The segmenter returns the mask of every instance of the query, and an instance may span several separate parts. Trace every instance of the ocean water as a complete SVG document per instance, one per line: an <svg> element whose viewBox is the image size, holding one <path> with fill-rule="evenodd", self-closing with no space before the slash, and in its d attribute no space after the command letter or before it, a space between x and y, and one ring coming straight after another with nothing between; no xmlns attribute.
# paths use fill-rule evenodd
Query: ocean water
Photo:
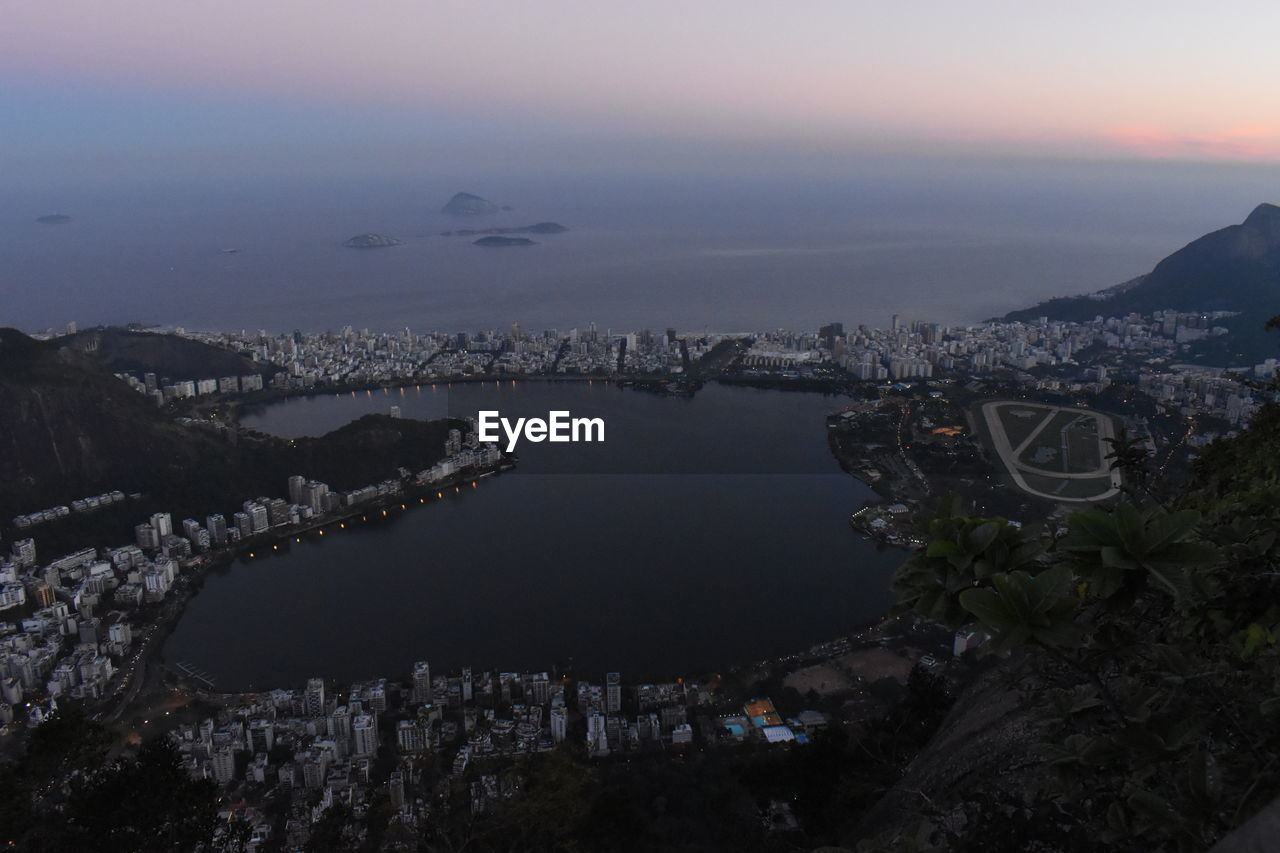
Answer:
<svg viewBox="0 0 1280 853"><path fill-rule="evenodd" d="M815 327L828 321L885 325L892 314L953 324L976 321L1053 296L1099 289L1147 271L1162 257L1209 230L1241 221L1258 202L1280 199L1280 173L1274 167L918 160L854 162L832 173L715 175L417 174L355 179L338 173L288 179L196 179L164 174L148 180L13 185L0 193L0 322L30 331L65 325L136 321L197 329L321 330L342 327L457 331L522 324L524 328L667 328L722 331ZM534 237L537 246L488 250L439 232L460 227L523 225L550 220L567 225L569 233ZM513 209L476 220L446 217L438 209L456 191L471 191ZM405 242L397 248L368 250L344 249L343 240L363 232L385 233ZM36 216L57 211L74 217L65 225L38 225Z"/></svg>

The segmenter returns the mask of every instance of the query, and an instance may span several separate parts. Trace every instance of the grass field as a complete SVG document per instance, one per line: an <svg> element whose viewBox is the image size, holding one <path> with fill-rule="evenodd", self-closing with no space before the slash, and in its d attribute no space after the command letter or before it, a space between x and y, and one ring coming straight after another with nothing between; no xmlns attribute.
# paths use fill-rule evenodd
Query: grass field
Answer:
<svg viewBox="0 0 1280 853"><path fill-rule="evenodd" d="M1114 434L1114 424L1110 417L1091 410L1059 407L1047 404L1005 401L995 401L982 404L980 422L985 425L992 446L1000 457L1014 483L1029 494L1052 500L1073 502L1102 500L1117 493L1120 483L1118 473L1110 471L1105 458L1107 451L1105 440Z"/></svg>

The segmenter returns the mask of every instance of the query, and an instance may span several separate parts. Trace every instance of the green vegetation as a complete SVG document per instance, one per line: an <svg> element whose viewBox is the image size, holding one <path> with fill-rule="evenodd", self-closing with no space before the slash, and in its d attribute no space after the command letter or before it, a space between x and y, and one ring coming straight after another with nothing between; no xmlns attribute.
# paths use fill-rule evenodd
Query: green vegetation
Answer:
<svg viewBox="0 0 1280 853"><path fill-rule="evenodd" d="M999 421L1005 432L1011 447L1018 448L1039 427L1048 411L1043 404L1020 404L1001 405L997 410Z"/></svg>
<svg viewBox="0 0 1280 853"><path fill-rule="evenodd" d="M1104 459L1104 444L1112 441L1115 425L1111 417L1093 410L1036 403L1005 401L988 401L977 407L976 413L994 452L1000 458L1013 484L1028 494L1049 500L1084 502L1109 498L1117 493L1119 484Z"/></svg>
<svg viewBox="0 0 1280 853"><path fill-rule="evenodd" d="M953 499L925 521L930 545L907 561L894 579L901 606L957 629L979 629L992 636L983 651L999 657L1020 702L1020 723L1036 740L1025 744L1031 763L1012 774L982 767L962 790L929 792L930 804L916 821L884 831L871 850L1205 850L1280 793L1280 550L1280 495L1275 448L1280 437L1280 406L1270 404L1241 437L1209 447L1189 484L1178 494L1158 495L1147 492L1146 459L1121 435L1111 458L1136 485L1126 503L1071 515L1065 535L962 514Z"/></svg>
<svg viewBox="0 0 1280 853"><path fill-rule="evenodd" d="M112 760L107 756L110 738L103 727L87 719L79 709L68 707L57 712L34 730L21 761L0 766L0 822L4 835L0 842L22 851L78 851L112 853L189 850L212 836L217 802L215 785L211 782L190 780L176 750L167 741L157 740L143 745L134 756Z"/></svg>

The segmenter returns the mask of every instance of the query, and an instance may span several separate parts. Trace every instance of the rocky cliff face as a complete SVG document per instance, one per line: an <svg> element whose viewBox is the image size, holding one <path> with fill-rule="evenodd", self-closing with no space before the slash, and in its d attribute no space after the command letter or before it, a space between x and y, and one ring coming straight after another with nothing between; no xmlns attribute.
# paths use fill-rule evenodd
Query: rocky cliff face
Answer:
<svg viewBox="0 0 1280 853"><path fill-rule="evenodd" d="M967 684L931 741L909 765L900 781L886 792L879 802L863 817L856 834L858 838L872 838L887 831L905 830L918 817L924 804L943 810L995 779L1010 791L1033 782L1043 768L1034 750L1048 724L1046 715L1020 701L1019 692L1010 675L1014 670L1006 664L996 664Z"/></svg>

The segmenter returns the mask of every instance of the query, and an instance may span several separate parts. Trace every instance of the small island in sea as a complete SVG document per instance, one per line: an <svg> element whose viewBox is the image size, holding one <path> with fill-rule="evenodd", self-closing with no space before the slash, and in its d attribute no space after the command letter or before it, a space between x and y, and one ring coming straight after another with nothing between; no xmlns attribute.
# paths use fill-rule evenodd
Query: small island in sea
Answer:
<svg viewBox="0 0 1280 853"><path fill-rule="evenodd" d="M71 216L61 213L55 213L41 216L36 219L38 223L50 225L65 224L71 220Z"/></svg>
<svg viewBox="0 0 1280 853"><path fill-rule="evenodd" d="M496 204L479 196L470 193L458 192L443 206L442 212L449 215L464 216L491 214L507 208L501 208Z"/></svg>
<svg viewBox="0 0 1280 853"><path fill-rule="evenodd" d="M447 231L441 232L441 236L468 236L491 235L518 234L530 233L537 234L554 234L569 231L567 227L555 222L540 222L529 226L513 227L498 227L486 229L462 229L454 231Z"/></svg>
<svg viewBox="0 0 1280 853"><path fill-rule="evenodd" d="M538 244L536 242L526 238L508 237L507 236L487 236L474 241L473 245L488 247L533 246Z"/></svg>
<svg viewBox="0 0 1280 853"><path fill-rule="evenodd" d="M349 238L343 245L350 248L357 248L361 249L390 247L400 245L402 241L385 235L366 233Z"/></svg>

